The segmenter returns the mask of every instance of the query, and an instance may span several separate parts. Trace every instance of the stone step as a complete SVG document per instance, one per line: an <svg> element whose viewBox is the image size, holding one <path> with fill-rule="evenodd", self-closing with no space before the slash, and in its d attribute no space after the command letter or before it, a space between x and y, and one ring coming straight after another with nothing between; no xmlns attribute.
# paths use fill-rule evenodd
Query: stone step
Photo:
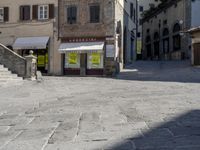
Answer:
<svg viewBox="0 0 200 150"><path fill-rule="evenodd" d="M0 75L11 75L13 74L9 71L0 71Z"/></svg>
<svg viewBox="0 0 200 150"><path fill-rule="evenodd" d="M0 71L9 71L8 68L1 68Z"/></svg>
<svg viewBox="0 0 200 150"><path fill-rule="evenodd" d="M18 75L17 74L13 74L8 72L6 73L7 72L3 73L0 73L0 78L3 77L18 77Z"/></svg>
<svg viewBox="0 0 200 150"><path fill-rule="evenodd" d="M22 77L18 77L18 75L16 74L14 74L2 65L0 65L0 84L4 84L17 82L21 81L20 82L24 79Z"/></svg>

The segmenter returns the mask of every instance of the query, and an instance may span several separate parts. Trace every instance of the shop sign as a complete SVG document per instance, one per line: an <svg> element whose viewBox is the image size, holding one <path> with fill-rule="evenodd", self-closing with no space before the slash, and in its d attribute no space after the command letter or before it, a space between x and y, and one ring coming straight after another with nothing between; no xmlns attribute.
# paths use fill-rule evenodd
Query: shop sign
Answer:
<svg viewBox="0 0 200 150"><path fill-rule="evenodd" d="M68 56L68 63L71 64L77 64L78 62L78 54L76 53L69 53Z"/></svg>
<svg viewBox="0 0 200 150"><path fill-rule="evenodd" d="M91 58L92 65L100 65L101 61L101 54L99 53L92 53L92 60Z"/></svg>
<svg viewBox="0 0 200 150"><path fill-rule="evenodd" d="M115 46L113 45L106 45L106 57L109 58L114 58L115 56Z"/></svg>

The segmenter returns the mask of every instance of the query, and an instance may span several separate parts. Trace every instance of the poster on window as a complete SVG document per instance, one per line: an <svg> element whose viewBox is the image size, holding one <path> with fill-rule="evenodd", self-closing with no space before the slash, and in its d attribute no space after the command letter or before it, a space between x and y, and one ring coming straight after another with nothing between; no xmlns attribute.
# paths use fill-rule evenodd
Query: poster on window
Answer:
<svg viewBox="0 0 200 150"><path fill-rule="evenodd" d="M92 65L94 65L99 66L101 62L101 54L99 53L92 53L92 60L91 58Z"/></svg>
<svg viewBox="0 0 200 150"><path fill-rule="evenodd" d="M78 63L78 54L76 53L69 53L68 56L68 63L73 65Z"/></svg>
<svg viewBox="0 0 200 150"><path fill-rule="evenodd" d="M45 56L43 55L38 55L38 59L37 57L38 63L39 68L40 67L44 67L45 65Z"/></svg>

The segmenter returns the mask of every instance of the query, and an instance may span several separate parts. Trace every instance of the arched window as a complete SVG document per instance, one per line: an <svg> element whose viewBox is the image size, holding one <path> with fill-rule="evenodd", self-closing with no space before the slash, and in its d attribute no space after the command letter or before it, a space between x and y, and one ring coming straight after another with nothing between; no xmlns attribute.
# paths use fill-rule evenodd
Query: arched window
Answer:
<svg viewBox="0 0 200 150"><path fill-rule="evenodd" d="M147 44L151 42L151 38L149 34L146 38L146 44Z"/></svg>
<svg viewBox="0 0 200 150"><path fill-rule="evenodd" d="M160 39L159 34L160 33L156 32L154 34L154 55L157 59L159 57L160 51L159 53L160 48L159 44L160 42L159 41Z"/></svg>
<svg viewBox="0 0 200 150"><path fill-rule="evenodd" d="M159 34L160 33L156 32L154 34L154 41L160 40L159 39Z"/></svg>
<svg viewBox="0 0 200 150"><path fill-rule="evenodd" d="M169 32L168 28L165 28L163 31L163 51L164 53L168 53L169 51Z"/></svg>
<svg viewBox="0 0 200 150"><path fill-rule="evenodd" d="M163 37L168 36L169 36L169 32L168 28L165 28L163 31Z"/></svg>
<svg viewBox="0 0 200 150"><path fill-rule="evenodd" d="M173 47L174 51L180 50L181 48L181 38L180 34L181 26L177 23L176 23L173 28Z"/></svg>
<svg viewBox="0 0 200 150"><path fill-rule="evenodd" d="M149 34L146 38L146 46L147 58L151 58L152 57L151 48L151 36Z"/></svg>

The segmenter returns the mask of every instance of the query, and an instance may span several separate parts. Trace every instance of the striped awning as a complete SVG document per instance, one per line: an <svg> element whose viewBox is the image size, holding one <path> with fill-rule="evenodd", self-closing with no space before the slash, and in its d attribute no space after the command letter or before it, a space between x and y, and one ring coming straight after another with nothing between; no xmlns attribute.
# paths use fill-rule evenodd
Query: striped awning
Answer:
<svg viewBox="0 0 200 150"><path fill-rule="evenodd" d="M22 49L46 49L48 41L49 41L49 37L20 37L22 38L17 38L14 43L13 45L13 49L17 50Z"/></svg>

